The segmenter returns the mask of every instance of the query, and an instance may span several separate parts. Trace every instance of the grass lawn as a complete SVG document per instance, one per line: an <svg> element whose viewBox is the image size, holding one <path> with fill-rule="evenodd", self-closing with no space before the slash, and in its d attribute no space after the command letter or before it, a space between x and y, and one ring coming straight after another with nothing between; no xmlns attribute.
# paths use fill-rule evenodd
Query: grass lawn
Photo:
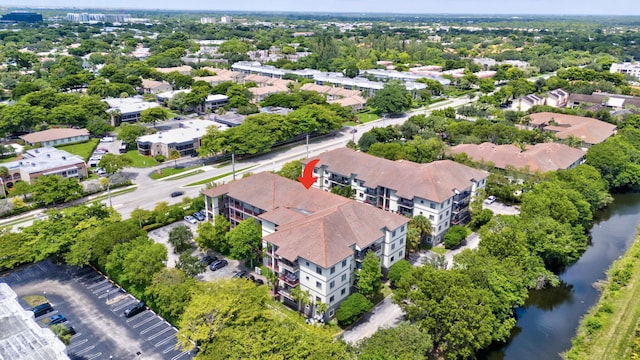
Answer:
<svg viewBox="0 0 640 360"><path fill-rule="evenodd" d="M135 187L118 190L113 190L111 191L111 195L112 199L115 196L131 192L137 190L137 186ZM95 203L108 199L108 194L104 194L99 196L98 196L87 203Z"/></svg>
<svg viewBox="0 0 640 360"><path fill-rule="evenodd" d="M204 170L200 169L192 171L189 172L186 172L180 175L172 177L168 179L164 179L164 181L168 181L177 180L192 176L205 172Z"/></svg>
<svg viewBox="0 0 640 360"><path fill-rule="evenodd" d="M137 150L131 150L126 153L126 157L131 160L131 167L142 168L151 167L159 164L154 158L141 155Z"/></svg>
<svg viewBox="0 0 640 360"><path fill-rule="evenodd" d="M27 295L29 296L24 296L23 299L29 306L34 307L41 304L47 303L48 301L45 296L37 295Z"/></svg>
<svg viewBox="0 0 640 360"><path fill-rule="evenodd" d="M67 145L56 146L58 149L66 151L72 154L77 155L81 157L86 161L88 160L95 149L99 143L99 139L90 139L89 141L82 143L73 144Z"/></svg>
<svg viewBox="0 0 640 360"><path fill-rule="evenodd" d="M185 185L188 186L194 186L207 184L211 182L228 176L233 174L233 172L228 172L223 174L210 178L195 182ZM256 166L258 165L253 165L255 166L247 167L236 170L236 174L243 171L251 168Z"/></svg>
<svg viewBox="0 0 640 360"><path fill-rule="evenodd" d="M364 113L359 113L355 115L359 118L359 123L354 122L352 121L345 123L346 125L353 126L357 125L380 119L380 116L372 112L368 112Z"/></svg>
<svg viewBox="0 0 640 360"><path fill-rule="evenodd" d="M302 314L287 307L281 303L273 301L269 306L276 314L293 322L297 324L302 327L316 326L306 324L305 319L306 319ZM332 336L337 336L343 330L333 322L329 323L324 325L321 329L328 332Z"/></svg>
<svg viewBox="0 0 640 360"><path fill-rule="evenodd" d="M638 343L638 337L640 337L640 264L638 260L640 256L640 237L637 237L634 243L623 257L615 261L607 273L606 284L599 301L581 321L576 337L572 341L572 348L565 354L565 358L570 360L595 359L611 359L611 360L636 358L640 350Z"/></svg>
<svg viewBox="0 0 640 360"><path fill-rule="evenodd" d="M184 168L186 167L177 168L172 166L172 167L163 168L153 172L150 176L152 179L156 180L164 178L173 175L182 173L193 169L197 167L192 167Z"/></svg>
<svg viewBox="0 0 640 360"><path fill-rule="evenodd" d="M437 246L432 248L429 250L435 253L440 255L444 255L448 250L442 246Z"/></svg>

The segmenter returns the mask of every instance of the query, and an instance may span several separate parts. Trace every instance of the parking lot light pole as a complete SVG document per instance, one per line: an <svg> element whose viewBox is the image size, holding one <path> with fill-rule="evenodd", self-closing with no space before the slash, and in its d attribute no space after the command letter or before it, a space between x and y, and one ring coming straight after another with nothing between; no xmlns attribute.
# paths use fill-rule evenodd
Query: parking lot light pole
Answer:
<svg viewBox="0 0 640 360"><path fill-rule="evenodd" d="M107 293L107 298L106 302L108 305L109 301L109 294L110 290L108 288Z"/></svg>

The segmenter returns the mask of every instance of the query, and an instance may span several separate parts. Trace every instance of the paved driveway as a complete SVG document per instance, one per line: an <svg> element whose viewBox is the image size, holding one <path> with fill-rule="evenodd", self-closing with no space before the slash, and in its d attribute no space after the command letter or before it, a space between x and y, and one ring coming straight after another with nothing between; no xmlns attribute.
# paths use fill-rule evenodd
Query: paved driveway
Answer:
<svg viewBox="0 0 640 360"><path fill-rule="evenodd" d="M401 308L397 305L391 302L391 295L377 305L366 315L350 328L344 331L342 335L342 338L349 343L354 344L363 339L372 336L379 328L392 327L403 321L403 314Z"/></svg>

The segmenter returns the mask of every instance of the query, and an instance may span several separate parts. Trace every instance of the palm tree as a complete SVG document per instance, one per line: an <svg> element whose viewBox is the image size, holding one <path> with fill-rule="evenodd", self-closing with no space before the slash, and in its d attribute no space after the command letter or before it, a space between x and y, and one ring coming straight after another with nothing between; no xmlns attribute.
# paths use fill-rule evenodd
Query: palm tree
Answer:
<svg viewBox="0 0 640 360"><path fill-rule="evenodd" d="M174 167L177 167L177 158L178 160L181 156L180 152L176 149L172 149L169 154L169 160L174 160Z"/></svg>
<svg viewBox="0 0 640 360"><path fill-rule="evenodd" d="M300 285L297 286L291 290L291 294L293 298L298 304L298 312L302 312L302 307L303 303L305 305L310 303L309 297L309 293L308 291L304 291L300 289Z"/></svg>
<svg viewBox="0 0 640 360"><path fill-rule="evenodd" d="M422 241L432 234L432 225L429 219L428 219L422 215L417 215L412 218L409 222L409 226L417 230L420 236L420 240Z"/></svg>

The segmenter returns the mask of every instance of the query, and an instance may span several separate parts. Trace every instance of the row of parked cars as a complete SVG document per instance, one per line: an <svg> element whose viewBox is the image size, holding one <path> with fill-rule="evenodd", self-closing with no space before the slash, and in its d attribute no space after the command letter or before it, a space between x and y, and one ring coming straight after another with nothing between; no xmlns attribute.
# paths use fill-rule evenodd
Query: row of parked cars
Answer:
<svg viewBox="0 0 640 360"><path fill-rule="evenodd" d="M206 220L206 213L204 209L203 210L197 211L190 215L185 216L184 219L187 222L191 224L195 224L199 221L203 221Z"/></svg>
<svg viewBox="0 0 640 360"><path fill-rule="evenodd" d="M55 314L57 315L50 316L48 320L47 325L64 324L65 329L68 334L75 335L76 333L74 328L68 324L66 317L62 314ZM32 308L32 312L34 313L34 317L37 318L46 314L54 311L53 306L48 302L36 306Z"/></svg>

